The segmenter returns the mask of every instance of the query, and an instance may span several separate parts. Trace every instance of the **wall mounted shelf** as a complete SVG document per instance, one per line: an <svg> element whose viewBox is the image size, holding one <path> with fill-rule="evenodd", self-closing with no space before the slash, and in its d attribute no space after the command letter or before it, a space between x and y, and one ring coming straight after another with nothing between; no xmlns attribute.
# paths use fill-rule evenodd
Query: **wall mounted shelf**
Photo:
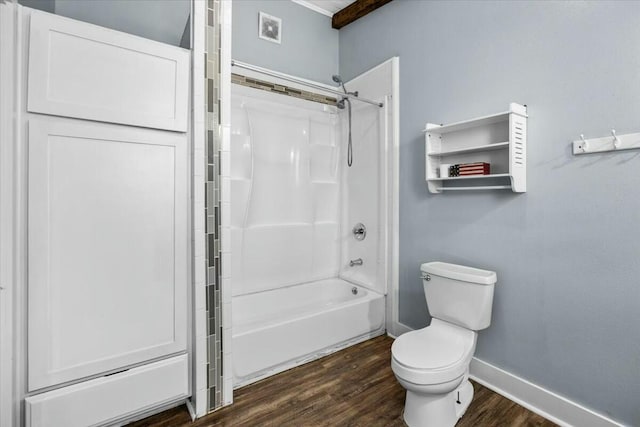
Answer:
<svg viewBox="0 0 640 427"><path fill-rule="evenodd" d="M427 123L425 131L426 153L426 179L430 192L437 193L444 191L487 190L510 189L514 192L526 192L526 149L527 111L524 105L512 103L507 111L483 117L442 125ZM491 165L491 174L453 177L439 177L440 165L468 163L485 162ZM465 181L465 186L456 185L456 181Z"/></svg>
<svg viewBox="0 0 640 427"><path fill-rule="evenodd" d="M482 186L460 187L437 187L441 191L465 191L492 190L511 189L511 185L498 185L496 186Z"/></svg>
<svg viewBox="0 0 640 427"><path fill-rule="evenodd" d="M471 147L459 149L448 150L444 150L440 152L428 153L429 156L443 157L455 154L459 154L480 151L486 151L503 149L507 149L509 145L509 141L503 142L478 146Z"/></svg>
<svg viewBox="0 0 640 427"><path fill-rule="evenodd" d="M484 175L464 176L436 178L430 178L426 181L446 181L469 180L482 179L507 177L511 176L507 173L502 174L494 174Z"/></svg>

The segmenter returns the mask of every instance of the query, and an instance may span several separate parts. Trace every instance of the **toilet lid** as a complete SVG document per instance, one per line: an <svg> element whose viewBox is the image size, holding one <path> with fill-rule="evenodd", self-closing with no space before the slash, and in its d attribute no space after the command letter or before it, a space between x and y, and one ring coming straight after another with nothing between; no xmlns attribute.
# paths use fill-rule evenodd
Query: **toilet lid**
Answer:
<svg viewBox="0 0 640 427"><path fill-rule="evenodd" d="M474 339L473 332L455 328L431 327L407 333L395 340L392 346L392 353L397 362L414 369L432 370L445 368L456 364L462 359L466 358L473 349Z"/></svg>

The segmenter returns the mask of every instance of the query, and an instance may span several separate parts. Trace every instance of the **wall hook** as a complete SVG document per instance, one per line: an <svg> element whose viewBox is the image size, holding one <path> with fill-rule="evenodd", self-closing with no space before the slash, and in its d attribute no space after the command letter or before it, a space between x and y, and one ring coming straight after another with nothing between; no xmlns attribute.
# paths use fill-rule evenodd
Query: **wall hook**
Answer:
<svg viewBox="0 0 640 427"><path fill-rule="evenodd" d="M621 143L621 142L617 136L616 133L615 129L612 129L611 132L614 139L613 142L614 148L617 149L620 147Z"/></svg>
<svg viewBox="0 0 640 427"><path fill-rule="evenodd" d="M586 139L585 139L583 134L580 134L580 137L582 141L582 149L585 153L587 151L588 147L588 143Z"/></svg>
<svg viewBox="0 0 640 427"><path fill-rule="evenodd" d="M610 136L604 136L596 138L585 139L584 135L580 134L580 138L572 141L573 153L575 155L589 154L594 153L611 152L613 151L620 152L633 149L640 149L640 133L618 135L615 129L611 129L611 133Z"/></svg>

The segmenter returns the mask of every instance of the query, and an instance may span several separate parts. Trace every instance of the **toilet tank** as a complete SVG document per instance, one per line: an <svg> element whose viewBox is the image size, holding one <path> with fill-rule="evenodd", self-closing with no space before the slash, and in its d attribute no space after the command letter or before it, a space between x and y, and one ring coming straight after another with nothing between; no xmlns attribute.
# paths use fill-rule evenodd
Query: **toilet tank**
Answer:
<svg viewBox="0 0 640 427"><path fill-rule="evenodd" d="M479 330L487 328L491 322L491 318L494 288L497 278L496 272L441 262L430 262L421 265L421 269L424 289L428 307L431 316L472 330Z"/></svg>

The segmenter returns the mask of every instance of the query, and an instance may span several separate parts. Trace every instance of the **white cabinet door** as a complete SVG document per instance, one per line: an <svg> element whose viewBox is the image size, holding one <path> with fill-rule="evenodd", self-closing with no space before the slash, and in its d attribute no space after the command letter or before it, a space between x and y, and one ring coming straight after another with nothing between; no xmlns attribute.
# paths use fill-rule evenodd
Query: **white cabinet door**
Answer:
<svg viewBox="0 0 640 427"><path fill-rule="evenodd" d="M31 15L29 36L28 111L70 117L185 132L188 126L189 51L150 40L48 13L33 11Z"/></svg>
<svg viewBox="0 0 640 427"><path fill-rule="evenodd" d="M28 280L28 387L30 391L105 372L186 350L187 335L188 227L187 135L182 134L52 117L29 121L28 138L28 246L29 275Z"/></svg>

